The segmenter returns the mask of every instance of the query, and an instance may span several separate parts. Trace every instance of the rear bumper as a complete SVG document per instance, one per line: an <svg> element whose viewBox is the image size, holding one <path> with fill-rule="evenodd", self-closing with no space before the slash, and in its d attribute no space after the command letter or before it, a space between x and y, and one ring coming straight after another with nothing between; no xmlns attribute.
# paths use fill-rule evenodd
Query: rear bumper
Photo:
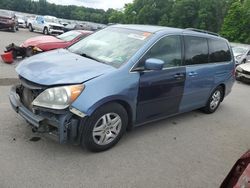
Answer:
<svg viewBox="0 0 250 188"><path fill-rule="evenodd" d="M37 110L37 109L33 112L25 106L22 103L19 95L17 92L17 88L19 87L18 85L12 87L9 96L9 100L12 107L15 111L17 113L27 121L33 128L33 130L42 130L42 132L52 135L60 142L58 143L64 143L71 142L69 143L79 144L81 135L81 131L82 129L80 126L80 122L84 122L81 120L73 114L68 110L63 113L59 113L57 114L50 111L52 110L47 110L41 111Z"/></svg>

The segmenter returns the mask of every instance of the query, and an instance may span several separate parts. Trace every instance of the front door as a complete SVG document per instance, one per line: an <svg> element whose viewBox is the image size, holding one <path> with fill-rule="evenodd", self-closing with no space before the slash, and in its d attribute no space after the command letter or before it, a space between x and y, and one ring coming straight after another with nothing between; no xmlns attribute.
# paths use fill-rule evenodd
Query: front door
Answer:
<svg viewBox="0 0 250 188"><path fill-rule="evenodd" d="M151 58L161 59L165 62L163 70L158 71L154 71L146 70L142 72L140 76L139 91L137 101L137 123L141 123L153 120L174 114L177 114L179 111L179 107L182 97L185 83L186 73L185 67L181 66L182 64L182 41L180 36L166 36L157 42L146 54L141 60L138 66L143 67L146 59Z"/></svg>

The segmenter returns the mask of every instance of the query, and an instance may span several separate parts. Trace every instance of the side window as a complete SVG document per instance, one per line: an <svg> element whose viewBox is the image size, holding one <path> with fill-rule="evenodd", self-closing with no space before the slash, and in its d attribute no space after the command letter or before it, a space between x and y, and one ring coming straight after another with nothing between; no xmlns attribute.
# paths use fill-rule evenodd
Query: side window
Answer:
<svg viewBox="0 0 250 188"><path fill-rule="evenodd" d="M154 58L162 60L165 62L164 67L164 68L171 67L180 66L182 62L181 36L167 36L158 41L146 54L141 60L139 64L139 68L140 67L144 66L145 61L150 58Z"/></svg>
<svg viewBox="0 0 250 188"><path fill-rule="evenodd" d="M190 36L186 36L184 37L185 45L185 64L188 65L203 64L208 63L208 48L207 39L205 38Z"/></svg>
<svg viewBox="0 0 250 188"><path fill-rule="evenodd" d="M226 42L222 41L223 40L209 39L209 53L210 51L209 59L211 63L230 61L231 60L231 56L229 48Z"/></svg>

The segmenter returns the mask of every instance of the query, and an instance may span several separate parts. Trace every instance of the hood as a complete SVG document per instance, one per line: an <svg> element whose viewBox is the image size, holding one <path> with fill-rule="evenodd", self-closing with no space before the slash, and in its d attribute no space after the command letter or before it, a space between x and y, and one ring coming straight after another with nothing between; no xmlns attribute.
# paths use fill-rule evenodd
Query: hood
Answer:
<svg viewBox="0 0 250 188"><path fill-rule="evenodd" d="M250 72L250 63L247 63L239 65L239 67L248 72Z"/></svg>
<svg viewBox="0 0 250 188"><path fill-rule="evenodd" d="M0 18L3 19L12 19L12 17L10 16L0 15Z"/></svg>
<svg viewBox="0 0 250 188"><path fill-rule="evenodd" d="M25 23L25 21L23 19L19 18L18 17L18 22L21 23Z"/></svg>
<svg viewBox="0 0 250 188"><path fill-rule="evenodd" d="M48 25L60 27L64 28L64 26L58 23L50 22L46 22Z"/></svg>
<svg viewBox="0 0 250 188"><path fill-rule="evenodd" d="M245 55L242 53L234 53L234 57L236 57L240 55Z"/></svg>
<svg viewBox="0 0 250 188"><path fill-rule="evenodd" d="M50 43L57 43L64 42L64 41L53 36L37 36L39 37L34 37L27 40L22 44L23 47L36 46L43 44Z"/></svg>
<svg viewBox="0 0 250 188"><path fill-rule="evenodd" d="M58 49L60 50L55 50L48 52L36 55L26 59L21 62L16 69L17 73L22 77L30 81L38 84L47 86L58 85L62 85L82 83L99 76L112 71L116 69L111 66L103 64L98 62L78 55L70 52L64 49Z"/></svg>

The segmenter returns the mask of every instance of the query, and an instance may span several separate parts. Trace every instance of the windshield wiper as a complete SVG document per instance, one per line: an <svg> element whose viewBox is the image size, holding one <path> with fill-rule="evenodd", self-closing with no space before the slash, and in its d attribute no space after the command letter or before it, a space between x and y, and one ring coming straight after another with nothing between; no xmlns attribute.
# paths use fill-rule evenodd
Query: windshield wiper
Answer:
<svg viewBox="0 0 250 188"><path fill-rule="evenodd" d="M91 59L97 61L101 63L106 64L105 62L101 61L100 60L89 55L85 53L84 53L80 54L80 55L89 59Z"/></svg>

